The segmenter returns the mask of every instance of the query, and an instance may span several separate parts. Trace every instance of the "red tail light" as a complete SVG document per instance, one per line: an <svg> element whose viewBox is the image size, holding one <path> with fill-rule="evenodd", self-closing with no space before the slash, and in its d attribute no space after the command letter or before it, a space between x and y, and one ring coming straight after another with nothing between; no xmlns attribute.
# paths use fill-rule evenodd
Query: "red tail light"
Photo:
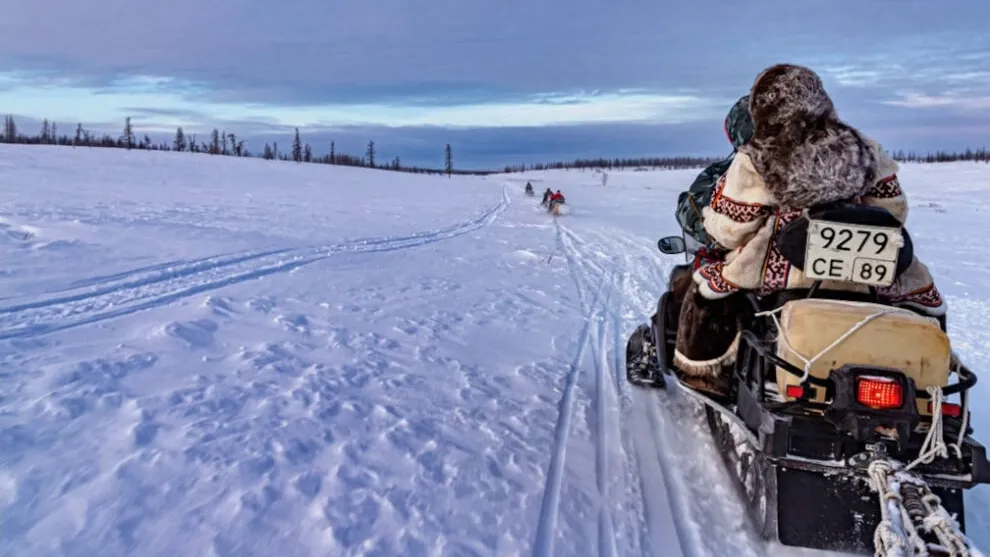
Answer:
<svg viewBox="0 0 990 557"><path fill-rule="evenodd" d="M903 407L903 388L896 380L890 378L873 376L864 376L857 379L857 400L862 404L874 409L891 409Z"/></svg>
<svg viewBox="0 0 990 557"><path fill-rule="evenodd" d="M944 402L942 404L942 413L943 415L955 418L959 418L962 413L962 409L960 405L952 403ZM933 405L930 401L927 406L928 412L933 412Z"/></svg>
<svg viewBox="0 0 990 557"><path fill-rule="evenodd" d="M799 385L787 385L785 389L785 393L787 397L798 398L802 398L804 394L804 390L803 386Z"/></svg>

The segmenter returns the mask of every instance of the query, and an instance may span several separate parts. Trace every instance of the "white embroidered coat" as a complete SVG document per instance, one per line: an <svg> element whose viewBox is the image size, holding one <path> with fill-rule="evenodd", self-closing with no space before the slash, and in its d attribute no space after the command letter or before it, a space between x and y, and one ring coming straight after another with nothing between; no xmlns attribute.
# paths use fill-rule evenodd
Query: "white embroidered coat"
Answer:
<svg viewBox="0 0 990 557"><path fill-rule="evenodd" d="M693 274L702 296L711 299L719 299L741 290L758 291L765 294L779 290L808 288L814 283L784 258L773 240L781 227L802 215L806 210L781 210L770 194L747 154L740 152L717 184L709 205L702 210L704 227L714 240L728 251L724 260L704 264ZM914 306L931 315L943 315L946 308L927 267L915 258L910 266L891 287L880 289L880 295L891 303ZM869 191L859 199L861 203L883 207L888 210L902 223L906 223L908 210L907 201L897 178L898 165L875 142L869 141L878 158L878 179ZM825 281L821 286L826 289L867 291L865 286Z"/></svg>

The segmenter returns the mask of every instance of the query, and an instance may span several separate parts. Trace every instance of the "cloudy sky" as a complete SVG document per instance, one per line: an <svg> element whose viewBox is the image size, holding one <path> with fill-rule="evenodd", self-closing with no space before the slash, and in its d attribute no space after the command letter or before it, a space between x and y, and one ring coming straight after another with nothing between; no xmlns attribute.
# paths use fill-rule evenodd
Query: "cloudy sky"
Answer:
<svg viewBox="0 0 990 557"><path fill-rule="evenodd" d="M369 139L375 140L381 160L399 156L405 164L442 165L444 142L452 143L458 166L484 167L586 156L624 156L726 153L728 146L721 129L725 112L765 66L784 61L808 64L823 76L844 118L892 148L925 150L990 145L990 2L979 0L285 0L0 0L0 112L23 117L22 129L42 118L54 119L67 130L80 121L90 129L118 130L125 116L131 116L139 131L229 129L253 143L286 138L296 125L320 153L333 138L339 150L360 154Z"/></svg>

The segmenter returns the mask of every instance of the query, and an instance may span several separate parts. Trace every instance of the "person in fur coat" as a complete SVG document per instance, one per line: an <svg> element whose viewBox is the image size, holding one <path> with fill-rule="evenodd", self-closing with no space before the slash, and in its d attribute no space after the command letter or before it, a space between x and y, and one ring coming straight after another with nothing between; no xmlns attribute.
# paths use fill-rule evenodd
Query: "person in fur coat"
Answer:
<svg viewBox="0 0 990 557"><path fill-rule="evenodd" d="M693 386L719 391L726 388L724 370L733 363L740 338L740 319L748 307L740 292L753 291L764 294L785 290L809 288L813 282L785 259L773 241L776 231L816 205L844 200L884 207L904 224L907 216L907 201L897 179L898 164L874 141L840 120L819 76L807 67L780 63L764 70L756 79L750 91L749 108L754 124L754 136L743 145L718 183L708 205L703 208L703 225L709 236L727 252L723 260L706 261L691 274L671 278L672 293L681 303L674 363ZM908 270L890 287L880 290L885 302L910 307L943 319L947 309L926 266L915 258ZM825 282L821 288L866 291L864 286Z"/></svg>

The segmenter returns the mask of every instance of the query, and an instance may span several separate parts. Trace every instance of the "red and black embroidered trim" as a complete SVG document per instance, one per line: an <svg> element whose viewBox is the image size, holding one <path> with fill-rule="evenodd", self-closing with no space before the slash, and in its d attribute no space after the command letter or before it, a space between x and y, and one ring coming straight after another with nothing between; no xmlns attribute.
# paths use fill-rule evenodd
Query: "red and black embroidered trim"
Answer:
<svg viewBox="0 0 990 557"><path fill-rule="evenodd" d="M724 278L722 274L725 263L720 261L715 263L704 265L699 270L701 277L705 279L710 289L715 292L721 294L728 294L741 290Z"/></svg>
<svg viewBox="0 0 990 557"><path fill-rule="evenodd" d="M770 214L770 208L758 203L750 203L737 201L728 197L723 194L727 175L723 175L719 180L717 184L710 202L710 207L716 212L727 217L736 222L741 223L749 223L757 220Z"/></svg>
<svg viewBox="0 0 990 557"><path fill-rule="evenodd" d="M899 183L896 173L880 180L880 181L869 189L866 195L881 199L889 199L899 197L904 195Z"/></svg>
<svg viewBox="0 0 990 557"><path fill-rule="evenodd" d="M785 258L775 242L771 241L762 271L761 290L762 295L786 289L791 267L791 263ZM775 238L780 228L802 216L802 210L793 211L779 212L776 217L772 238Z"/></svg>
<svg viewBox="0 0 990 557"><path fill-rule="evenodd" d="M897 285L885 288L879 289L878 293L883 297L887 299L889 303L896 303L909 302L918 304L923 306L935 308L939 307L944 303L940 293L933 282L926 286L911 292L899 295L892 295L896 291Z"/></svg>

